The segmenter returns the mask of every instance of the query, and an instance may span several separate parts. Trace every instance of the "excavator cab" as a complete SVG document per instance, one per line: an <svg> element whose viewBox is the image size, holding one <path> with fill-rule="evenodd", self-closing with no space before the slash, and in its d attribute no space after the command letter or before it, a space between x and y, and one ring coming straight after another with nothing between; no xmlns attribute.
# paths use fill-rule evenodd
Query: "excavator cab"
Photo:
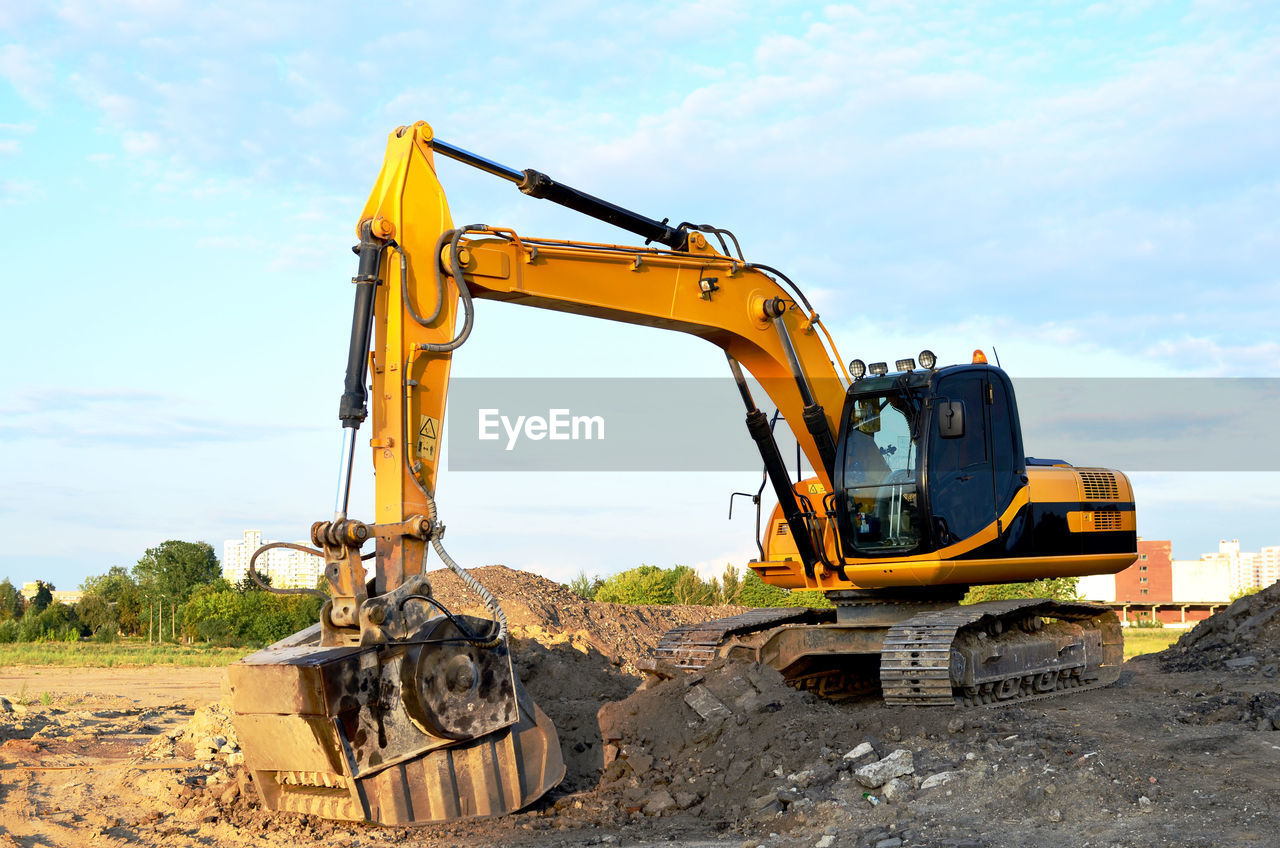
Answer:
<svg viewBox="0 0 1280 848"><path fill-rule="evenodd" d="M999 519L1027 479L1013 390L1005 373L986 365L966 365L865 377L852 383L844 408L835 466L837 519L843 556L852 559L913 555L936 551L972 537Z"/></svg>

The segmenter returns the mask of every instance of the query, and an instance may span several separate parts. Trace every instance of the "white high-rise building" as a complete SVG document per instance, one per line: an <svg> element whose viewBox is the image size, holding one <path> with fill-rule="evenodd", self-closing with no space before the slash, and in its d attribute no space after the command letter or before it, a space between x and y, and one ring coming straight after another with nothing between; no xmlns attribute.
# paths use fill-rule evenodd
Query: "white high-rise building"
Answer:
<svg viewBox="0 0 1280 848"><path fill-rule="evenodd" d="M268 551L259 557L256 566L258 573L268 575L272 586L278 588L315 588L324 571L324 562L322 558L299 551L281 548ZM243 540L228 540L224 542L222 566L223 578L232 583L239 583L247 578L249 561L255 551L264 544L270 544L272 540L263 540L261 530L245 530ZM307 541L295 543L311 547Z"/></svg>
<svg viewBox="0 0 1280 848"><path fill-rule="evenodd" d="M1266 587L1280 580L1280 546L1261 547L1256 564L1256 575L1257 586Z"/></svg>

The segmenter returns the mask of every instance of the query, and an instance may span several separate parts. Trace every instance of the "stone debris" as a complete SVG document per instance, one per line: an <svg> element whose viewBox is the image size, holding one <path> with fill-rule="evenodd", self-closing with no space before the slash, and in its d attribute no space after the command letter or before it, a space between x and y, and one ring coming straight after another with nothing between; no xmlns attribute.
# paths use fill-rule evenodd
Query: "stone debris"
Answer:
<svg viewBox="0 0 1280 848"><path fill-rule="evenodd" d="M955 780L962 776L962 772L958 771L942 771L929 776L922 781L920 785L920 790L928 790L945 784Z"/></svg>
<svg viewBox="0 0 1280 848"><path fill-rule="evenodd" d="M702 684L697 684L684 696L684 701L705 720L717 719L730 717L734 714Z"/></svg>
<svg viewBox="0 0 1280 848"><path fill-rule="evenodd" d="M894 778L903 776L914 772L913 758L911 751L904 749L897 749L882 759L858 768L854 773L856 780L862 785L868 788L878 788Z"/></svg>
<svg viewBox="0 0 1280 848"><path fill-rule="evenodd" d="M1239 598L1228 607L1196 625L1193 629L1179 638L1176 644L1161 655L1166 669L1182 671L1211 668L1219 663L1234 671L1250 671L1259 667L1275 666L1280 660L1280 581L1258 592Z"/></svg>
<svg viewBox="0 0 1280 848"><path fill-rule="evenodd" d="M849 762L854 763L875 755L873 746L868 742L863 742L849 751L844 755L843 759Z"/></svg>
<svg viewBox="0 0 1280 848"><path fill-rule="evenodd" d="M908 782L900 778L894 778L885 783L881 789L881 794L885 801L890 802L895 802L900 800L905 797L910 787Z"/></svg>

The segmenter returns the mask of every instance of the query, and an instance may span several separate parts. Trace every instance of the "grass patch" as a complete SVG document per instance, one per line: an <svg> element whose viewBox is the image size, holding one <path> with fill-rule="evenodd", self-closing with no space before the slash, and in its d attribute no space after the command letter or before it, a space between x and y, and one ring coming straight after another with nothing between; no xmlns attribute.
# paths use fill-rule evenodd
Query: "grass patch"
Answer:
<svg viewBox="0 0 1280 848"><path fill-rule="evenodd" d="M74 642L16 643L0 644L0 666L44 666L119 667L163 665L193 667L220 667L239 659L251 652L253 648L230 648L200 645L149 644L144 640L123 640L115 643Z"/></svg>
<svg viewBox="0 0 1280 848"><path fill-rule="evenodd" d="M1123 633L1125 642L1124 649L1125 660L1135 656L1163 651L1188 630L1177 628L1147 628L1125 627Z"/></svg>

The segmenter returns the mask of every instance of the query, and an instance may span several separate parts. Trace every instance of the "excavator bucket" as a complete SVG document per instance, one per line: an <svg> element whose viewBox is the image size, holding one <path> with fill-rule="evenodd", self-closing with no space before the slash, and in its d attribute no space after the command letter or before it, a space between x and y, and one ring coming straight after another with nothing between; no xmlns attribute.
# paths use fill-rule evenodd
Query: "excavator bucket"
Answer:
<svg viewBox="0 0 1280 848"><path fill-rule="evenodd" d="M411 638L379 644L323 647L319 625L249 656L228 668L235 726L261 801L268 810L311 814L324 818L401 826L429 824L512 813L536 800L563 779L565 769L554 724L531 700L512 671L506 642L492 649L479 649L457 638L456 622L439 617L427 621Z"/></svg>

